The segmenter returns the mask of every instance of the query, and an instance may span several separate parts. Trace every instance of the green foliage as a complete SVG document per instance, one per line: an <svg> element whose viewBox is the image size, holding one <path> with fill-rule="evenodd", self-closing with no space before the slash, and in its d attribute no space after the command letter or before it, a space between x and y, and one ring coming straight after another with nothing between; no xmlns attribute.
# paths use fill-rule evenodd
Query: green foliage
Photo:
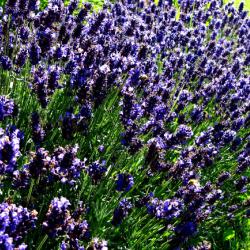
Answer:
<svg viewBox="0 0 250 250"><path fill-rule="evenodd" d="M224 233L224 239L225 241L232 240L235 236L235 231L232 229L227 229Z"/></svg>
<svg viewBox="0 0 250 250"><path fill-rule="evenodd" d="M165 181L162 173L153 177L149 183L146 171L142 170L146 153L146 148L131 156L120 143L120 134L123 129L119 119L120 108L119 103L119 89L114 87L105 100L95 111L90 123L88 135L84 136L78 132L70 143L71 145L78 143L80 148L79 158L87 157L90 162L96 160L100 154L97 149L101 143L105 148L105 158L107 162L108 169L106 177L99 185L93 185L88 175L83 173L81 177L81 186L78 190L68 189L62 185L56 184L50 193L46 193L47 189L40 195L40 222L44 218L50 201L55 195L65 195L71 202L83 200L88 204L90 212L86 215L86 219L90 222L93 236L105 239L110 242L110 249L169 249L168 240L170 233L162 221L154 220L146 213L145 209L135 208L128 219L119 228L114 228L111 224L113 212L120 198L120 193L115 190L115 178L118 173L126 171L133 175L137 184L124 196L136 198L139 193L154 192L157 197L164 199L170 197L179 184L174 181ZM2 88L0 94L7 93L13 98L20 108L16 124L25 133L24 152L35 149L33 142L27 139L31 137L31 132L29 127L30 115L33 111L40 111L43 125L49 122L56 127L60 116L71 106L74 100L68 93L69 89L57 90L54 94L46 110L42 109L28 86L29 67L22 74L23 78L19 78L15 75L5 75L1 73L1 84L8 89ZM232 225L226 221L225 211L221 207L221 220L205 222L199 230L203 232L199 239L194 238L192 244L203 238L211 240L215 249L250 249L250 222L242 217L237 217ZM221 155L224 160L216 161L209 170L201 170L202 182L215 180L222 170L235 168L235 156L237 152L232 153L226 148L222 148ZM60 137L60 129L57 128L50 132L44 146L51 151L58 146L66 146L69 142ZM41 228L36 228L28 238L33 247L41 245L42 249L52 249L52 240L45 239L40 233ZM26 190L21 194L9 194L13 201L31 200L33 196L41 191L33 186L30 190ZM220 118L213 116L210 121L198 125L193 123L193 128L196 134L208 127ZM169 154L169 161L175 162L180 152L172 150ZM96 10L102 7L103 1L91 0ZM24 154L19 161L23 164L28 162L28 155ZM214 105L213 101L207 105L206 112L211 114L211 109ZM192 106L187 106L182 113L190 113ZM13 88L9 88L9 80L14 79ZM1 201L6 195L7 190L2 190ZM47 1L41 0L42 9L47 5ZM169 129L175 130L176 125L174 122ZM231 188L230 182L225 191L230 192ZM250 198L243 196L235 198L245 200ZM246 6L250 11L250 2L246 1ZM159 59L158 65L161 72L162 63ZM11 121L8 120L0 126L5 126ZM241 130L243 135L250 132L246 130ZM0 0L0 5L3 5L3 0ZM237 6L240 1L236 1Z"/></svg>

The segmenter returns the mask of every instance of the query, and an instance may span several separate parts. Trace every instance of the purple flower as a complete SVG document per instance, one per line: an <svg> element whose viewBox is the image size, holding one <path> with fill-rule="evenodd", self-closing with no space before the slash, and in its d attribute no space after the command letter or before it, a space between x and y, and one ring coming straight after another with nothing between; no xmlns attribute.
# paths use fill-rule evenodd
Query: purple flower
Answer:
<svg viewBox="0 0 250 250"><path fill-rule="evenodd" d="M17 4L17 0L8 0L6 3L6 8L5 6L6 10L6 14L14 14L16 11Z"/></svg>
<svg viewBox="0 0 250 250"><path fill-rule="evenodd" d="M237 118L234 122L233 120L232 126L232 129L235 131L237 131L244 125L245 119L242 117Z"/></svg>
<svg viewBox="0 0 250 250"><path fill-rule="evenodd" d="M25 166L20 170L16 170L13 172L13 176L12 185L13 187L19 189L19 188L22 189L28 188L29 185L31 180L31 176L29 170L27 166Z"/></svg>
<svg viewBox="0 0 250 250"><path fill-rule="evenodd" d="M195 247L190 249L191 250L211 250L212 248L212 247L211 243L207 241L204 241L200 243Z"/></svg>
<svg viewBox="0 0 250 250"><path fill-rule="evenodd" d="M69 139L68 140L73 138L74 132L76 132L77 124L77 117L78 116L74 115L73 110L71 107L65 114L64 117L61 118L62 122L61 123L62 135L65 139Z"/></svg>
<svg viewBox="0 0 250 250"><path fill-rule="evenodd" d="M41 59L41 48L34 42L32 43L31 44L31 45L29 49L29 54L30 62L33 66L34 65L38 64Z"/></svg>
<svg viewBox="0 0 250 250"><path fill-rule="evenodd" d="M244 8L244 2L241 2L238 9L239 12L242 12Z"/></svg>
<svg viewBox="0 0 250 250"><path fill-rule="evenodd" d="M222 137L222 139L224 142L226 144L230 142L235 138L236 134L236 132L232 130L228 130L226 131L225 131Z"/></svg>
<svg viewBox="0 0 250 250"><path fill-rule="evenodd" d="M169 221L170 221L174 218L178 218L180 216L184 206L180 199L172 198L174 199L168 199L163 201L158 199L159 198L151 198L146 204L147 209L149 214L151 214L155 216L156 218L165 219Z"/></svg>
<svg viewBox="0 0 250 250"><path fill-rule="evenodd" d="M177 191L169 197L162 200L154 197L144 197L142 202L152 216L164 220L164 224L175 229L175 235L169 238L177 243L169 248L182 247L183 242L196 234L199 222L214 218L218 214L211 211L221 209L219 200L227 198L219 188L225 181L234 182L234 189L244 192L248 189L249 178L241 175L246 173L249 167L249 144L245 145L247 129L250 121L248 97L250 93L247 67L250 61L249 52L249 19L242 3L237 11L232 3L223 6L221 1L206 1L180 0L178 13L173 0L153 2L128 0L104 4L103 9L97 13L92 11L89 3L79 4L78 0L71 0L67 6L62 0L49 0L48 6L40 11L37 0L8 0L5 8L0 10L0 69L10 71L13 67L13 72L4 72L3 77L14 74L18 83L30 62L32 79L27 79L42 108L46 108L53 94L60 89L55 96L63 102L52 102L51 110L61 106L75 105L62 113L58 123L64 139L74 140L71 146L58 147L50 153L40 146L45 143L45 132L38 115L32 114L30 133L36 147L36 152L31 154L31 159L21 169L17 169L21 138L14 131L0 129L0 175L8 174L7 182L12 177L12 186L16 188L28 188L32 178L39 187L54 182L61 182L62 193L68 184L73 191L79 187L75 185L84 169L93 183L97 184L107 174L107 166L100 161L92 162L85 168L85 162L77 158L77 148L72 146L79 135L86 135L92 127L91 119L107 96L111 99L107 101L104 110L110 110L116 102L120 100L121 142L121 148L134 156L140 149L144 159L145 181L139 190L132 188L134 184L133 176L129 173L118 173L115 185L118 191L126 192L132 189L137 198L138 192L147 193L149 188L153 188L160 195L162 185L166 182L172 187L172 181ZM89 225L79 213L70 214L68 200L57 199L52 202L44 223L44 229L52 237L62 235L62 249L81 249L82 240L90 240ZM240 149L235 168L217 174L214 183L201 184L208 176L199 176L215 171L211 168L223 162L222 151L232 155L232 159ZM5 127L8 116L11 121L15 110L13 101L5 97L0 102L0 122ZM119 225L131 210L132 204L125 199L115 208L112 221L113 225ZM7 233L1 233L1 241L9 248L18 248L16 243ZM106 248L105 244L98 240L88 244L88 248ZM102 147L98 147L99 154L107 150ZM26 155L20 159L20 164L26 161ZM96 138L96 143L103 142L103 138ZM118 93L109 97L110 90ZM114 155L109 160L114 161L118 157ZM92 159L97 152L93 150ZM66 99L60 99L61 93ZM50 151L53 145L48 144ZM29 148L29 142L24 148Z"/></svg>
<svg viewBox="0 0 250 250"><path fill-rule="evenodd" d="M68 224L67 232L67 236L68 236L71 242L72 242L73 238L75 240L86 240L89 238L90 234L89 230L89 226L86 220L80 220L76 221L72 219L71 219Z"/></svg>
<svg viewBox="0 0 250 250"><path fill-rule="evenodd" d="M19 0L18 2L19 14L22 15L27 15L28 6L29 2L28 0Z"/></svg>
<svg viewBox="0 0 250 250"><path fill-rule="evenodd" d="M67 5L68 13L71 14L72 14L74 10L78 7L79 1L77 0L71 0L68 6Z"/></svg>
<svg viewBox="0 0 250 250"><path fill-rule="evenodd" d="M78 146L74 146L76 147L65 147L67 148L60 147L54 151L54 152L51 158L52 161L54 166L51 170L51 172L55 177L59 178L62 183L68 183L71 185L75 184L75 183L80 177L81 172L85 167L85 163L80 160L76 156L78 150Z"/></svg>
<svg viewBox="0 0 250 250"><path fill-rule="evenodd" d="M38 68L34 68L33 77L33 81L31 86L34 93L36 94L39 101L42 107L44 108L47 106L48 102L49 93L48 84L48 73L41 64L40 66L39 64Z"/></svg>
<svg viewBox="0 0 250 250"><path fill-rule="evenodd" d="M0 54L0 64L4 71L5 70L11 70L12 68L12 63L11 59L7 56L1 56Z"/></svg>
<svg viewBox="0 0 250 250"><path fill-rule="evenodd" d="M193 133L191 128L185 125L180 125L177 130L175 134L175 136L178 141L178 142L183 143L184 143L193 136Z"/></svg>
<svg viewBox="0 0 250 250"><path fill-rule="evenodd" d="M5 117L10 117L14 114L15 108L15 104L13 100L11 99L9 99L5 96L0 96L0 122L4 120Z"/></svg>
<svg viewBox="0 0 250 250"><path fill-rule="evenodd" d="M84 250L84 247L79 244L79 240L83 241L84 240L89 240L90 236L89 226L87 221L81 219L83 210L80 203L80 208L78 208L71 216L68 210L67 211L67 219L64 223L63 226L63 230L65 230L61 232L61 234L65 234L66 238L65 241L63 241L61 245L61 249L82 249Z"/></svg>
<svg viewBox="0 0 250 250"><path fill-rule="evenodd" d="M105 149L104 145L100 145L98 148L98 150L101 154L102 153L106 150Z"/></svg>
<svg viewBox="0 0 250 250"><path fill-rule="evenodd" d="M84 3L84 7L79 11L77 18L77 22L79 22L79 23L83 21L87 15L90 10L91 10L92 6L90 3Z"/></svg>
<svg viewBox="0 0 250 250"><path fill-rule="evenodd" d="M40 145L43 141L45 136L45 132L42 127L40 122L40 118L37 112L33 112L35 113L32 113L31 120L32 134L32 138L34 142L36 145Z"/></svg>
<svg viewBox="0 0 250 250"><path fill-rule="evenodd" d="M117 226L121 224L123 219L128 216L128 215L132 208L133 207L131 202L130 202L126 199L122 199L124 200L120 201L118 206L115 210L113 215L112 224L115 226Z"/></svg>
<svg viewBox="0 0 250 250"><path fill-rule="evenodd" d="M32 158L30 162L26 165L23 167L28 169L30 174L32 177L32 178L36 179L39 177L43 174L47 174L49 170L51 165L52 165L51 158L49 155L49 152L47 151L43 148L38 148L35 153L31 153Z"/></svg>
<svg viewBox="0 0 250 250"><path fill-rule="evenodd" d="M34 0L29 0L28 6L28 10L31 11L37 11L39 9L40 1Z"/></svg>
<svg viewBox="0 0 250 250"><path fill-rule="evenodd" d="M45 220L43 223L43 228L44 230L49 236L54 238L60 235L65 233L67 229L67 227L69 223L70 218L70 214L68 209L70 205L70 203L67 199L63 197L59 198L56 197L51 201L48 212L47 212Z"/></svg>
<svg viewBox="0 0 250 250"><path fill-rule="evenodd" d="M59 82L61 71L60 67L56 66L57 65L53 65L48 67L48 88L50 92L49 94L53 94L55 90L61 87L59 83Z"/></svg>
<svg viewBox="0 0 250 250"><path fill-rule="evenodd" d="M221 174L220 175L218 178L218 184L221 185L228 179L229 179L231 175L230 174L229 172L225 172Z"/></svg>
<svg viewBox="0 0 250 250"><path fill-rule="evenodd" d="M3 249L13 249L17 247L20 249L26 249L27 246L24 244L20 244L26 235L28 231L34 229L37 218L37 213L35 210L31 211L21 206L17 206L11 203L1 203L0 206L0 245L5 247Z"/></svg>
<svg viewBox="0 0 250 250"><path fill-rule="evenodd" d="M241 173L245 171L249 168L250 164L250 143L247 143L245 147L241 153L239 155L237 159L238 163L238 167L237 168L236 173Z"/></svg>
<svg viewBox="0 0 250 250"><path fill-rule="evenodd" d="M97 16L95 21L94 22L90 24L89 33L90 34L92 35L96 33L98 30L105 17L105 12L99 12Z"/></svg>
<svg viewBox="0 0 250 250"><path fill-rule="evenodd" d="M125 173L127 174L118 174L118 175L116 183L116 189L119 191L126 191L126 192L130 190L133 187L134 183L134 179L132 175Z"/></svg>
<svg viewBox="0 0 250 250"><path fill-rule="evenodd" d="M85 250L84 246L81 246L79 243L78 239L71 239L65 242L64 240L61 244L60 247L61 250L67 250L74 249L81 250Z"/></svg>
<svg viewBox="0 0 250 250"><path fill-rule="evenodd" d="M16 168L17 157L18 158L21 154L20 149L20 143L22 139L23 139L22 134L18 129L9 127L6 131L6 133L1 127L0 130L0 173L3 174L9 174L13 172Z"/></svg>
<svg viewBox="0 0 250 250"><path fill-rule="evenodd" d="M245 192L247 191L247 187L246 186L249 182L249 178L246 176L241 176L239 179L234 182L235 186L235 188L241 192Z"/></svg>
<svg viewBox="0 0 250 250"><path fill-rule="evenodd" d="M95 238L91 241L90 245L91 243L91 249L96 250L108 250L108 245L107 241L99 239L100 238Z"/></svg>
<svg viewBox="0 0 250 250"><path fill-rule="evenodd" d="M22 41L22 42L26 42L27 41L29 37L30 31L28 28L23 26L24 27L21 27L19 35Z"/></svg>
<svg viewBox="0 0 250 250"><path fill-rule="evenodd" d="M197 234L197 227L196 223L192 222L193 221L189 221L181 224L178 224L175 228L175 229L176 234L181 238L179 239L184 239L188 237L193 236L196 232Z"/></svg>
<svg viewBox="0 0 250 250"><path fill-rule="evenodd" d="M41 27L37 32L37 38L38 44L41 49L41 52L44 53L45 53L50 50L52 44L52 40L53 38L51 29L49 27L45 29Z"/></svg>
<svg viewBox="0 0 250 250"><path fill-rule="evenodd" d="M16 56L15 60L15 64L19 67L22 68L25 64L28 54L28 53L26 49L21 49Z"/></svg>
<svg viewBox="0 0 250 250"><path fill-rule="evenodd" d="M106 166L106 162L104 161L103 160L100 164L99 160L98 160L94 162L87 167L87 172L91 178L93 183L96 184L100 181L105 174L107 170Z"/></svg>
<svg viewBox="0 0 250 250"><path fill-rule="evenodd" d="M192 121L196 123L200 123L204 118L204 114L202 109L201 108L197 106L197 107L194 108L190 114L190 117Z"/></svg>

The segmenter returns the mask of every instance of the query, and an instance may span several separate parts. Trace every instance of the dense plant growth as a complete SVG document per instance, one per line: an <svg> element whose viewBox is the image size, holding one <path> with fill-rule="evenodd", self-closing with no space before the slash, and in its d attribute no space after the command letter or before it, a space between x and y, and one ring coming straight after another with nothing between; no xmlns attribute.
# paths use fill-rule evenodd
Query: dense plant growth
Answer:
<svg viewBox="0 0 250 250"><path fill-rule="evenodd" d="M157 249L249 249L250 184L250 102L250 20L242 2L236 10L232 2L224 5L222 1L209 0L191 1L141 1L125 0L112 3L106 1L98 11L89 3L73 0L66 4L59 0L50 0L45 8L40 8L37 0L8 0L0 12L0 189L0 249Z"/></svg>

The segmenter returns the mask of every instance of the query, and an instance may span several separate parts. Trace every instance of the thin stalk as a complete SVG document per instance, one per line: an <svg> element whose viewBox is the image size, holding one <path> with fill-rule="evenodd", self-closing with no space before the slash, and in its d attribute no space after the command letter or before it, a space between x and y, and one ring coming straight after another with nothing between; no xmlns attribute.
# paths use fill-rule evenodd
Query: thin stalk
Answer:
<svg viewBox="0 0 250 250"><path fill-rule="evenodd" d="M44 244L47 240L48 239L48 235L46 234L40 243L37 248L37 250L41 250Z"/></svg>
<svg viewBox="0 0 250 250"><path fill-rule="evenodd" d="M33 189L35 182L34 178L33 180L32 178L31 183L28 194L27 199L27 205L28 205L30 200Z"/></svg>

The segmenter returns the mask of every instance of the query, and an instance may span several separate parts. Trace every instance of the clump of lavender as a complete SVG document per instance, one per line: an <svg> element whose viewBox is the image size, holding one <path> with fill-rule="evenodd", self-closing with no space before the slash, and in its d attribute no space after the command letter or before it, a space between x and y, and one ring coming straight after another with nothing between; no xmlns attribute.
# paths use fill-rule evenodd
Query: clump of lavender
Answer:
<svg viewBox="0 0 250 250"><path fill-rule="evenodd" d="M6 117L10 117L14 115L16 107L15 108L15 104L13 100L8 98L5 96L0 96L0 122L4 120Z"/></svg>
<svg viewBox="0 0 250 250"><path fill-rule="evenodd" d="M45 221L43 223L43 228L46 233L51 237L56 237L60 235L65 234L70 218L70 213L68 209L70 205L70 203L66 198L62 197L60 198L54 198L51 202L48 212L47 212Z"/></svg>
<svg viewBox="0 0 250 250"><path fill-rule="evenodd" d="M133 206L131 202L126 199L123 199L123 200L119 202L119 204L117 208L115 208L113 216L112 223L115 226L117 226L121 224L124 218L128 216L128 215L132 209Z"/></svg>
<svg viewBox="0 0 250 250"><path fill-rule="evenodd" d="M147 209L148 213L156 217L157 218L165 219L168 221L170 221L175 218L178 218L181 214L184 208L184 205L182 200L174 198L172 199L168 199L163 201L156 198L151 197L151 198L146 204Z"/></svg>
<svg viewBox="0 0 250 250"><path fill-rule="evenodd" d="M20 79L30 83L29 87L38 100L44 112L49 112L53 117L54 109L65 103L60 124L62 137L80 145L78 133L84 136L103 125L93 122L102 115L99 108L112 89L116 91L120 107L121 137L122 151L112 153L108 145L107 150L99 149L111 165L110 172L116 174L115 159L129 158L126 153L132 154L136 163L138 154L144 154L145 172L135 169L144 178L136 178L135 195L143 195L155 189L163 198L144 196L141 203L152 217L152 223L160 221L166 228L174 229L167 239L170 249L182 248L198 234L202 222L210 230L209 223L220 214L226 214L230 220L244 205L236 204L239 196L248 191L249 145L247 137L250 119L249 112L249 19L242 3L236 11L231 2L223 6L222 1L209 0L193 1L178 1L178 9L173 1L139 1L129 0L112 3L106 2L98 13L90 13L92 5L72 0L67 7L61 0L50 0L46 8L40 11L38 0L8 0L4 9L0 11L0 68L3 73L4 85L9 83L7 78L14 78L14 91ZM73 146L53 148L53 138L45 138L38 116L32 118L32 135L37 151L31 154L31 160L21 168L17 169L17 159L20 155L20 137L12 130L0 130L0 174L13 173L13 187L28 188L31 178L40 184L51 184L54 180L74 185L84 168L95 185L106 175L107 167L99 161L91 163L85 168L84 163L76 157L77 149ZM69 213L69 200L56 197L52 202L44 222L44 230L53 238L63 235L62 249L82 249L81 240L90 240L88 222ZM131 210L132 204L124 198L115 209L112 221L113 225L119 225ZM124 170L124 174L118 174L116 185L118 191L129 191L134 184L133 177ZM4 96L0 104L0 121L13 115L12 100ZM90 138L89 149L108 138L98 134ZM157 237L156 245L161 244L160 235L165 228L155 234L155 230L148 230L148 239ZM3 235L2 240L7 247L12 247L13 240ZM106 248L97 240L91 245L93 249ZM99 192L89 194L88 199L99 199ZM209 244L202 243L196 249L210 248ZM41 142L52 151L40 148ZM31 76L25 73L31 65ZM107 208L111 208L113 203L108 201ZM113 129L104 125L104 131ZM95 152L86 152L96 158ZM62 93L66 100L59 99ZM145 229L151 229L148 222ZM73 187L78 192L78 184Z"/></svg>
<svg viewBox="0 0 250 250"><path fill-rule="evenodd" d="M38 64L41 59L41 48L34 42L30 44L29 52L29 56L30 62L33 66L34 65Z"/></svg>
<svg viewBox="0 0 250 250"><path fill-rule="evenodd" d="M250 142L248 142L245 146L243 150L240 153L237 159L238 164L236 172L238 174L243 173L247 171L250 165Z"/></svg>
<svg viewBox="0 0 250 250"><path fill-rule="evenodd" d="M32 138L34 142L36 145L40 145L44 140L45 136L45 132L40 122L40 118L38 113L36 112L34 112L31 117L32 136Z"/></svg>
<svg viewBox="0 0 250 250"><path fill-rule="evenodd" d="M180 143L185 143L187 140L188 139L192 137L193 135L192 129L188 127L185 125L180 125L177 130L175 134L175 136L176 140Z"/></svg>
<svg viewBox="0 0 250 250"><path fill-rule="evenodd" d="M68 146L64 148L62 147L56 148L52 154L43 148L37 148L35 152L31 152L31 158L30 162L24 165L22 169L14 171L14 176L13 185L16 186L23 187L27 186L30 182L30 177L36 180L40 180L41 183L51 184L54 182L59 181L64 184L69 184L72 186L79 180L81 173L85 168L85 161L81 161L76 155L78 150L78 146L77 145L73 147Z"/></svg>
<svg viewBox="0 0 250 250"><path fill-rule="evenodd" d="M76 156L78 150L78 146L77 145L73 147L65 147L67 148L60 147L55 150L52 155L51 159L53 166L51 170L52 175L58 178L63 183L68 183L73 186L75 182L80 178L81 172L85 167L85 164L78 158Z"/></svg>
<svg viewBox="0 0 250 250"><path fill-rule="evenodd" d="M77 123L78 119L76 115L73 113L73 109L71 108L70 108L61 119L61 126L62 134L63 138L68 139L68 140L73 138L74 132L76 132L77 127Z"/></svg>
<svg viewBox="0 0 250 250"><path fill-rule="evenodd" d="M89 247L87 248L90 250L108 250L108 242L104 240L102 240L98 238L94 238L91 242Z"/></svg>
<svg viewBox="0 0 250 250"><path fill-rule="evenodd" d="M57 237L62 234L66 239L61 243L61 249L84 249L84 247L80 245L79 241L89 239L90 235L88 221L81 219L84 214L84 210L81 203L77 210L71 214L69 209L71 205L67 199L63 197L60 198L54 198L51 202L49 209L46 215L46 219L43 223L43 228L48 235L53 238Z"/></svg>
<svg viewBox="0 0 250 250"><path fill-rule="evenodd" d="M107 170L106 166L106 162L104 160L101 162L98 160L88 166L86 170L89 175L90 176L93 183L96 184L102 179L105 174Z"/></svg>
<svg viewBox="0 0 250 250"><path fill-rule="evenodd" d="M51 158L48 151L43 148L37 148L36 152L31 152L31 154L32 158L31 158L30 162L23 167L24 169L28 169L29 172L32 177L32 178L37 179L45 175L46 176L50 169L52 165L51 160Z"/></svg>
<svg viewBox="0 0 250 250"><path fill-rule="evenodd" d="M98 147L98 151L101 153L103 153L105 150L105 146L103 145L101 145Z"/></svg>
<svg viewBox="0 0 250 250"><path fill-rule="evenodd" d="M134 183L134 179L132 175L128 174L118 174L116 184L116 190L121 191L128 191L133 187Z"/></svg>
<svg viewBox="0 0 250 250"><path fill-rule="evenodd" d="M16 248L21 249L26 249L28 246L23 243L21 243L24 239L28 232L35 228L35 224L37 220L37 212L34 210L30 212L27 208L11 203L4 202L0 204L0 226L1 228L0 243L3 249L12 249Z"/></svg>
<svg viewBox="0 0 250 250"><path fill-rule="evenodd" d="M78 241L79 240L75 240L73 241L67 242L63 241L60 245L60 249L63 250L76 249L81 250L85 250L84 246L81 246Z"/></svg>
<svg viewBox="0 0 250 250"><path fill-rule="evenodd" d="M22 169L13 171L13 175L12 186L17 189L23 189L27 188L30 184L31 179L31 175L27 165L25 165Z"/></svg>
<svg viewBox="0 0 250 250"><path fill-rule="evenodd" d="M90 236L89 227L89 226L86 220L80 220L76 221L73 219L71 219L68 226L67 231L66 239L61 245L61 249L84 249L84 247L78 242L81 240L88 240Z"/></svg>
<svg viewBox="0 0 250 250"><path fill-rule="evenodd" d="M243 193L246 192L247 192L247 184L249 184L250 182L250 180L248 176L241 176L241 177L234 182L234 183L236 190L237 190Z"/></svg>
<svg viewBox="0 0 250 250"><path fill-rule="evenodd" d="M5 132L1 127L0 130L0 173L4 175L5 174L10 174L16 169L17 165L17 158L21 155L20 148L20 144L23 138L23 134L19 130L14 127L8 127Z"/></svg>
<svg viewBox="0 0 250 250"><path fill-rule="evenodd" d="M49 102L50 98L56 90L61 88L61 86L59 82L61 72L61 68L58 66L52 65L45 68L45 65L39 63L37 67L33 66L32 70L33 76L33 80L30 86L33 91L36 95L42 107L45 108Z"/></svg>
<svg viewBox="0 0 250 250"><path fill-rule="evenodd" d="M195 223L191 221L189 221L182 223L175 227L175 232L178 236L178 240L185 241L187 238L192 236L196 234L197 232L197 227L196 223Z"/></svg>
<svg viewBox="0 0 250 250"><path fill-rule="evenodd" d="M12 63L11 59L7 56L0 56L0 65L3 70L11 70L12 68Z"/></svg>
<svg viewBox="0 0 250 250"><path fill-rule="evenodd" d="M212 244L211 243L207 241L204 241L200 243L196 246L195 247L191 247L190 249L197 250L208 250L212 249Z"/></svg>
<svg viewBox="0 0 250 250"><path fill-rule="evenodd" d="M84 250L84 247L79 241L89 240L90 236L89 226L87 221L83 219L82 218L86 211L83 205L82 201L80 201L77 208L74 212L71 213L71 218L68 225L67 230L66 236L65 237L66 239L60 244L61 249L82 249Z"/></svg>

